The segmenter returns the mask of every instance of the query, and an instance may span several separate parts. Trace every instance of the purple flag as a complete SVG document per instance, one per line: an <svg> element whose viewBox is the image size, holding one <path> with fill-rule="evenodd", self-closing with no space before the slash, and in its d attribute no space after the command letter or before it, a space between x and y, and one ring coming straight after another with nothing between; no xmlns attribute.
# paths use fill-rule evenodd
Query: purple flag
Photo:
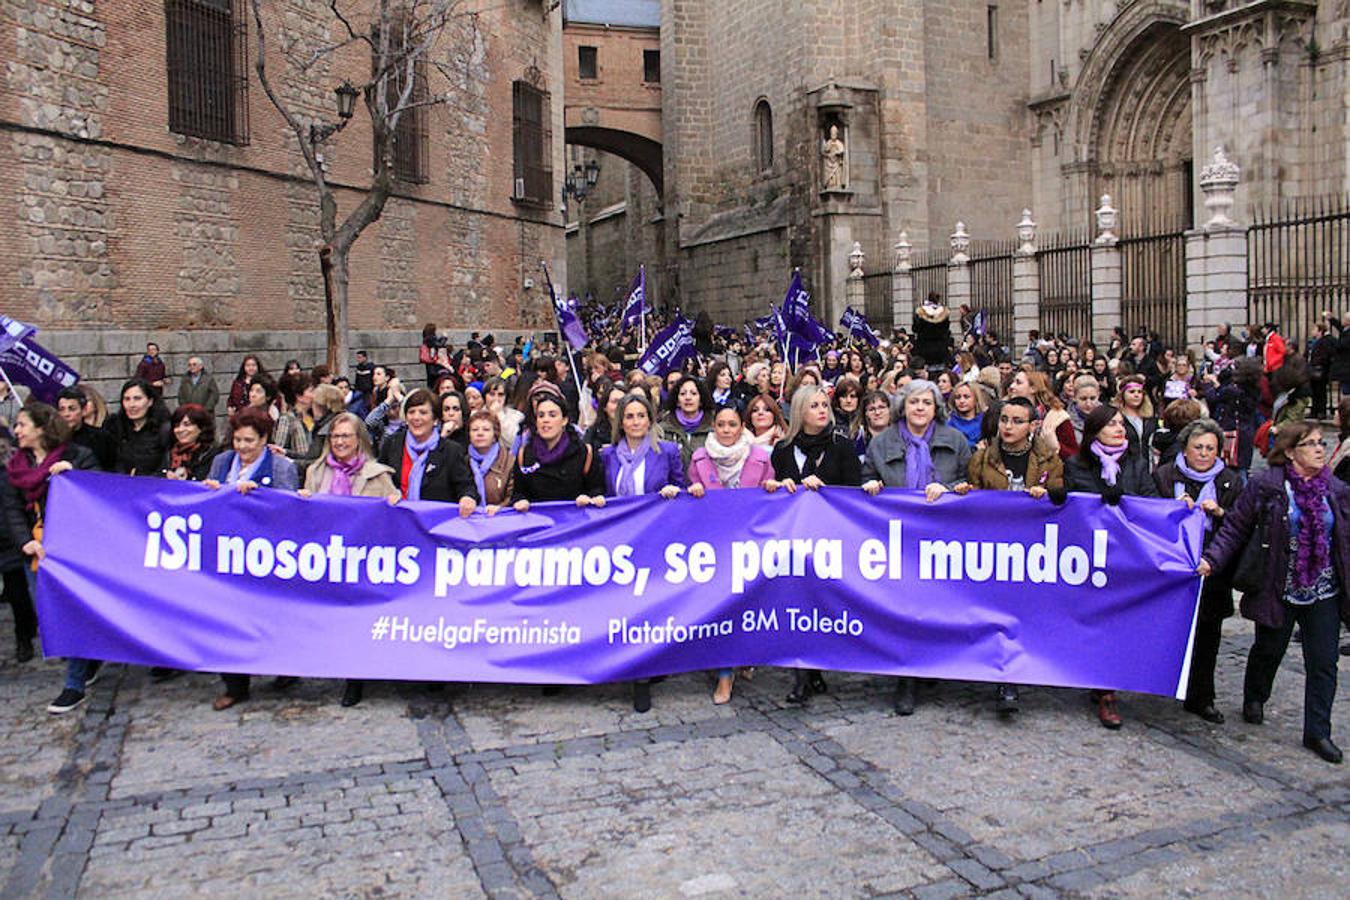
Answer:
<svg viewBox="0 0 1350 900"><path fill-rule="evenodd" d="M632 283L625 304L622 316L622 327L628 328L637 326L641 321L644 313L652 311L646 300L645 265L640 265L639 270Z"/></svg>
<svg viewBox="0 0 1350 900"><path fill-rule="evenodd" d="M543 267L559 331L574 351L582 349L588 343L588 336L577 312L577 302L575 297L570 297L565 300L560 299L548 273L547 266Z"/></svg>
<svg viewBox="0 0 1350 900"><path fill-rule="evenodd" d="M31 338L37 328L4 316L0 316L0 368L10 380L28 387L33 398L54 405L61 390L75 385L79 380L79 374Z"/></svg>
<svg viewBox="0 0 1350 900"><path fill-rule="evenodd" d="M846 308L841 318L840 323L848 332L851 336L863 339L874 347L879 346L879 339L871 328L864 314L855 311L851 306Z"/></svg>
<svg viewBox="0 0 1350 900"><path fill-rule="evenodd" d="M926 504L922 492L888 490L873 499L854 487L769 495L757 490L710 491L704 498L615 498L603 510L556 502L461 520L454 505L318 496L306 499L264 487L246 496L193 484L76 471L52 479L37 597L45 654L214 672L447 681L594 683L740 665L791 666L963 680L1125 690L1178 696L1187 683L1188 650L1201 582L1196 573L1204 514L1175 501L1126 497L1115 507L1094 496L1074 495L1062 507L1018 492L985 491Z"/></svg>
<svg viewBox="0 0 1350 900"><path fill-rule="evenodd" d="M686 359L693 358L697 356L692 320L677 316L674 322L653 336L647 350L638 363L638 368L647 374L664 376L668 372L680 368Z"/></svg>
<svg viewBox="0 0 1350 900"><path fill-rule="evenodd" d="M782 306L782 318L788 331L793 332L813 347L832 341L834 334L810 313L810 294L803 289L800 270L794 270L793 276Z"/></svg>

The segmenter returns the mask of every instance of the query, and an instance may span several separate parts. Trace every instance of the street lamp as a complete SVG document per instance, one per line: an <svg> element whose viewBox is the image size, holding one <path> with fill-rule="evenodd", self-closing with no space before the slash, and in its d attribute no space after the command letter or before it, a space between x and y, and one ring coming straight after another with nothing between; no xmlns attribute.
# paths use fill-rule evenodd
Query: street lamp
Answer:
<svg viewBox="0 0 1350 900"><path fill-rule="evenodd" d="M310 129L310 143L314 145L323 142L345 126L353 116L356 99L359 95L359 90L345 79L342 84L335 89L339 119L338 123L330 124L311 124Z"/></svg>
<svg viewBox="0 0 1350 900"><path fill-rule="evenodd" d="M574 199L579 203L583 203L590 192L597 184L600 171L600 165L596 159L592 158L584 164L578 163L566 174L562 191L562 199L565 204L570 197Z"/></svg>

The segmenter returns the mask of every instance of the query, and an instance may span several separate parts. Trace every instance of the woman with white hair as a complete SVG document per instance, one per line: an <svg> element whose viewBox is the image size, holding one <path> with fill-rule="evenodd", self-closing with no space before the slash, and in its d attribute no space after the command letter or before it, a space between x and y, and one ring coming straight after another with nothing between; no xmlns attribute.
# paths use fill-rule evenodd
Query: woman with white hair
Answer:
<svg viewBox="0 0 1350 900"><path fill-rule="evenodd" d="M868 445L862 467L863 489L874 497L885 487L923 490L928 501L933 502L949 490L965 487L967 470L971 454L970 444L962 433L944 423L944 408L938 387L932 381L917 379L908 383L898 394L897 425L874 437ZM903 717L914 713L917 685L912 677L901 677L898 681L894 701L895 712Z"/></svg>
<svg viewBox="0 0 1350 900"><path fill-rule="evenodd" d="M792 494L800 487L815 491L827 485L857 486L861 481L858 456L851 440L835 432L834 419L829 394L817 385L800 389L792 398L787 433L771 454L774 477L763 482L764 489L771 494L781 488ZM794 686L786 699L788 703L801 704L807 702L812 694L826 692L828 688L820 670L797 669L794 674Z"/></svg>

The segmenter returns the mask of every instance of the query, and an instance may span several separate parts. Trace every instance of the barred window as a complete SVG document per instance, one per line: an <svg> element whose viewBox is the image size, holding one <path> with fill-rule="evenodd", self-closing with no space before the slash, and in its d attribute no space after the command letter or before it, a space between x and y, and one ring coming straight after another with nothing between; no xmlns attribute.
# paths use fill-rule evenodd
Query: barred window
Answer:
<svg viewBox="0 0 1350 900"><path fill-rule="evenodd" d="M426 183L429 179L429 138L427 120L429 95L425 60L414 61L414 82L412 91L399 117L397 126L391 138L390 149L391 174L397 180L409 183ZM407 76L407 60L403 55L402 36L405 30L402 22L395 20L388 52L388 75L385 81L386 108L391 113L399 108ZM372 76L380 75L378 58L379 36L378 27L373 27Z"/></svg>
<svg viewBox="0 0 1350 900"><path fill-rule="evenodd" d="M176 133L240 145L247 144L249 139L247 92L248 75L247 18L243 0L165 0L167 81L170 130Z"/></svg>
<svg viewBox="0 0 1350 900"><path fill-rule="evenodd" d="M525 81L514 81L513 86L514 200L534 204L550 204L553 193L551 162L550 94Z"/></svg>

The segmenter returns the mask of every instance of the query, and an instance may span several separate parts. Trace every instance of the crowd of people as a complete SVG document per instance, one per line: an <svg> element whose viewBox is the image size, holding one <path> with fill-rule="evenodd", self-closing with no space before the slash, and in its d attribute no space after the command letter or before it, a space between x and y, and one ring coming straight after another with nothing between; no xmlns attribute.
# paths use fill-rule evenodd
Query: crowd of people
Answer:
<svg viewBox="0 0 1350 900"><path fill-rule="evenodd" d="M658 377L639 369L640 338L615 326L601 328L583 353L522 339L503 348L487 334L456 349L429 324L421 344L422 371L402 375L359 352L350 375L289 360L275 379L257 354L246 355L225 392L193 356L170 409L167 374L154 344L111 406L85 384L62 392L55 407L0 394L0 414L12 432L0 540L5 597L13 607L19 661L31 660L38 623L32 607L33 575L42 558L42 524L49 480L72 468L195 481L212 490L270 490L453 503L464 517L555 500L600 508L608 498L644 495L703 497L712 490L813 491L825 485L920 490L931 503L950 493L1011 489L1054 504L1075 491L1116 504L1123 495L1165 498L1205 512L1202 591L1184 709L1214 724L1224 722L1213 683L1223 620L1233 615L1235 585L1242 594L1241 612L1256 623L1240 710L1247 723L1260 723L1278 666L1292 638L1301 639L1306 669L1304 744L1328 762L1342 760L1329 732L1342 622L1350 622L1350 385L1338 407L1340 435L1324 429L1329 381L1350 380L1350 320L1328 319L1316 341L1300 353L1270 322L1238 334L1225 327L1197 353L1164 346L1154 333L1117 330L1104 345L1066 335L1031 333L1018 356L963 309L958 319L931 295L906 328L875 344L839 336L810 362L789 366L772 332L716 328L704 314L695 326L698 356ZM80 706L100 667L96 660L67 660L64 689L47 709L59 714ZM787 702L803 705L828 688L824 672L797 669ZM1091 704L1102 727L1118 729L1123 715L1114 692L1094 691ZM250 697L250 677L227 674L213 708L226 709ZM891 700L897 715L913 714L921 685L900 677ZM713 703L730 702L736 678L753 677L752 668L716 671ZM1018 685L1001 684L992 697L1000 716L1015 716L1019 707ZM347 681L340 701L346 707L363 701L363 683ZM651 682L633 684L634 708L651 708ZM152 679L169 679L180 673L154 668ZM218 428L221 395L227 416Z"/></svg>

